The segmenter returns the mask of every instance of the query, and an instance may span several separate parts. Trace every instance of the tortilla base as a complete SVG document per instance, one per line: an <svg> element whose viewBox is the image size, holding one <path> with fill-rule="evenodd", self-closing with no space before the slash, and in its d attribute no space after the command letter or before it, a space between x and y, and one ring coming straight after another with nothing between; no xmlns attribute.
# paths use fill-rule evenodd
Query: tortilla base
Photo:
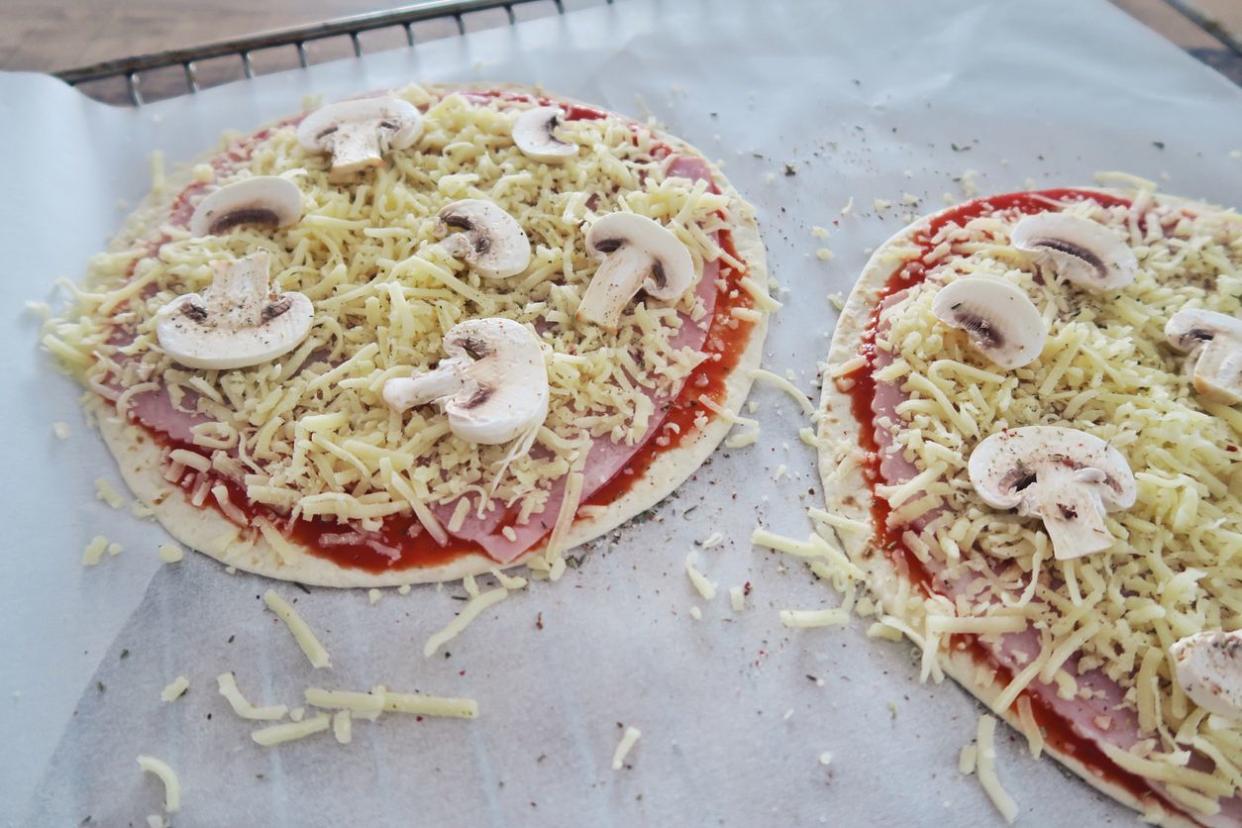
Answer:
<svg viewBox="0 0 1242 828"><path fill-rule="evenodd" d="M178 541L229 566L269 578L325 587L366 588L449 581L520 565L545 550L546 538L515 560L503 565L482 553L469 553L443 565L403 568L380 572L343 567L289 538L282 557L257 531L240 527L210 505L194 506L182 488L170 485L163 477L162 448L144 428L119 418L105 405L99 402L96 413L102 435L131 491L152 509L159 522ZM660 502L698 469L728 433L732 424L718 416L672 449L660 452L645 472L622 496L591 516L579 516L572 525L563 544L566 550L597 538ZM768 285L766 258L753 209L734 189L715 165L710 163L714 179L730 199L733 242L752 279L764 287ZM767 315L755 324L737 366L726 379L726 396L718 403L736 412L745 400L752 383L752 369L759 367L767 325ZM162 193L152 195L111 247L123 247L150 231L152 217L162 216L180 187L172 179ZM427 85L432 90L501 89L538 95L543 90L511 84L473 85ZM657 138L677 150L704 159L703 155L684 141L657 131ZM189 176L177 179L183 186Z"/></svg>
<svg viewBox="0 0 1242 828"><path fill-rule="evenodd" d="M871 525L871 490L862 473L863 452L859 445L860 427L853 415L851 395L838 389L831 373L858 354L867 323L897 265L893 249L908 244L913 236L941 213L935 213L905 227L874 251L840 314L824 369L818 428L818 468L823 484L826 510ZM870 534L839 532L839 538L850 559L865 572L868 587L885 611L916 630L924 628L924 617L920 602L902 601L900 595L921 595L921 588L874 543ZM1200 824L1183 813L1172 811L1157 797L1142 802L1121 785L1101 776L1073 756L1047 743L1043 750L1098 791L1164 825L1191 828ZM939 649L936 658L945 673L990 709L1006 686L996 679L984 681L973 657L968 652ZM1014 706L997 714L1019 733L1023 732ZM1074 188L1132 198L1135 193L1094 187ZM1157 196L1165 202L1216 209L1183 199Z"/></svg>

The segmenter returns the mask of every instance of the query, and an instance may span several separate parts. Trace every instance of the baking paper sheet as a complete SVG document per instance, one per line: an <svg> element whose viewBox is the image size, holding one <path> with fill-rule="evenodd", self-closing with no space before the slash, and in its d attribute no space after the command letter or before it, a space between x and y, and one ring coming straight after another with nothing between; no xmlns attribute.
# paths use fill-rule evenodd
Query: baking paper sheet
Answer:
<svg viewBox="0 0 1242 828"><path fill-rule="evenodd" d="M919 686L910 646L864 639L862 621L844 630L785 630L776 611L837 603L802 567L746 542L756 522L795 536L809 533L803 507L821 503L812 452L796 438L803 415L779 390L755 388L764 433L755 447L721 451L651 517L602 539L561 582L513 594L432 659L422 658L422 642L460 610L461 584L386 593L375 607L365 594L281 586L332 652L333 669L315 671L258 599L268 584L196 555L166 567L155 556L163 531L95 500L94 478L120 479L98 436L82 425L73 384L51 371L23 302L50 298L56 278L76 278L149 185L148 152L159 148L175 163L205 152L225 128L247 130L299 108L304 93L333 97L413 81L490 79L534 83L635 116L651 115L722 163L735 186L756 204L782 301L768 338L767 365L811 393L836 315L826 295L849 289L870 250L906 223L905 193L927 212L963 195L959 180L970 169L981 192L1090 182L1094 170L1121 168L1158 180L1170 191L1231 204L1242 186L1242 97L1237 89L1103 2L618 2L611 6L233 85L127 112L95 104L46 76L0 74L5 196L0 200L6 363L0 400L4 573L0 581L0 818L12 825L131 825L160 810L162 791L134 762L140 752L167 759L185 784L178 826L286 825L999 824L976 781L955 771L958 748L972 740L979 707L955 685ZM355 724L354 744L342 749L327 734L276 749L258 748L215 690L214 676L230 669L253 702L299 704L306 685L358 689L372 686L478 698L477 721L418 721L397 715ZM1023 824L1089 824L1131 817L1047 761L1033 761L1012 732L1000 740L1000 777L1021 805ZM700 567L723 588L714 602L702 602L681 570L686 553L716 529L728 540L700 554ZM91 570L80 567L81 548L97 533L126 547ZM621 773L608 767L624 723L644 733ZM729 610L726 588L749 581L755 586L745 613ZM165 705L158 694L179 673L192 681L187 697ZM55 420L73 425L68 441L52 436ZM899 205L876 214L876 197Z"/></svg>

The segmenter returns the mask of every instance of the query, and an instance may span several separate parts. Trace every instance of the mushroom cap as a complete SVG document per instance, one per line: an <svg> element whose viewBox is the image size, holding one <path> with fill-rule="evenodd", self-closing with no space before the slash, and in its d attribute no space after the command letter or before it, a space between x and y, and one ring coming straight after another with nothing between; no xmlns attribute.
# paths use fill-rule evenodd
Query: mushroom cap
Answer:
<svg viewBox="0 0 1242 828"><path fill-rule="evenodd" d="M389 132L387 146L393 149L403 149L412 145L420 135L422 127L422 116L416 106L402 99L390 97L373 97L340 101L322 106L304 117L297 127L297 138L303 148L312 151L323 151L331 148L331 136L344 125L359 126L370 123Z"/></svg>
<svg viewBox="0 0 1242 828"><path fill-rule="evenodd" d="M542 106L523 111L515 118L512 129L512 137L517 148L526 156L534 160L549 163L562 162L569 158L578 156L579 147L575 144L563 141L556 137L555 131L564 116L563 109L555 106Z"/></svg>
<svg viewBox="0 0 1242 828"><path fill-rule="evenodd" d="M1242 320L1225 314L1202 309L1183 309L1174 315L1166 325L1165 334L1170 344L1181 351L1189 352L1194 360L1192 379L1196 391L1208 399L1230 405L1242 402Z"/></svg>
<svg viewBox="0 0 1242 828"><path fill-rule="evenodd" d="M215 370L227 370L265 363L292 350L306 338L313 322L314 310L311 300L299 291L276 294L269 289L268 255L263 251L235 262L213 262L214 275L212 284L201 293L182 295L162 307L155 316L157 338L164 351L179 363L188 367Z"/></svg>
<svg viewBox="0 0 1242 828"><path fill-rule="evenodd" d="M450 429L458 438L479 444L501 444L528 433L542 424L547 415L549 392L546 366L540 340L522 324L505 318L485 318L465 321L452 327L443 338L446 357L435 370L410 378L393 378L384 383L383 398L396 410L439 401L448 415Z"/></svg>
<svg viewBox="0 0 1242 828"><path fill-rule="evenodd" d="M1098 491L1100 498L1110 511L1127 508L1134 504L1137 492L1135 479L1125 458L1119 451L1100 438L1076 429L1053 426L1027 426L998 432L983 440L972 452L968 462L968 474L973 486L984 501L993 507L1007 509L1016 507L1023 501L1025 489L1038 484L1038 477L1045 472L1074 472L1078 480Z"/></svg>
<svg viewBox="0 0 1242 828"><path fill-rule="evenodd" d="M1242 718L1242 633L1216 630L1198 633L1182 638L1169 649L1174 662L1176 679L1186 694L1195 704L1211 713L1230 719Z"/></svg>
<svg viewBox="0 0 1242 828"><path fill-rule="evenodd" d="M440 232L449 234L441 244L450 254L465 261L485 278L506 278L523 272L529 264L531 253L530 242L520 224L504 210L492 202L480 199L464 199L447 204L438 214Z"/></svg>
<svg viewBox="0 0 1242 828"><path fill-rule="evenodd" d="M932 309L935 316L947 325L964 330L975 347L986 355L999 367L1010 370L1025 366L1038 359L1046 339L1046 333L1042 317L1025 292L1010 283L996 279L972 277L962 277L940 288L933 300Z"/></svg>
<svg viewBox="0 0 1242 828"><path fill-rule="evenodd" d="M1170 344L1182 351L1193 351L1220 337L1232 337L1242 343L1242 320L1225 314L1204 309L1188 308L1179 311L1171 317L1165 328L1165 335Z"/></svg>
<svg viewBox="0 0 1242 828"><path fill-rule="evenodd" d="M1092 290L1112 290L1121 288L1133 282L1138 266L1135 254L1124 240L1108 228L1091 220L1060 212L1046 212L1026 216L1019 221L1011 233L1011 242L1017 249L1029 252L1050 264L1059 276L1081 287Z"/></svg>
<svg viewBox="0 0 1242 828"><path fill-rule="evenodd" d="M250 223L268 225L274 228L294 224L301 218L303 204L302 193L296 184L285 178L277 176L257 176L237 181L209 192L196 206L189 222L189 230L193 236L198 237L223 233L237 225Z"/></svg>
<svg viewBox="0 0 1242 828"><path fill-rule="evenodd" d="M606 258L622 247L632 247L643 251L651 261L644 271L636 275L642 277L641 286L647 294L663 301L672 301L680 298L694 281L695 273L693 262L688 249L672 232L654 220L634 213L618 212L603 216L596 220L588 232L586 244L596 257Z"/></svg>

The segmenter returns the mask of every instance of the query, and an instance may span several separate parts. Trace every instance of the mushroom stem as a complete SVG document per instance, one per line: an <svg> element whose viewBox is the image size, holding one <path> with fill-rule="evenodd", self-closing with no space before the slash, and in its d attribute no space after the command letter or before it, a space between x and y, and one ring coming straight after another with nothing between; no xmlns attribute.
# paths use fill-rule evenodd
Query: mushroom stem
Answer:
<svg viewBox="0 0 1242 828"><path fill-rule="evenodd" d="M463 370L470 363L469 359L449 358L442 361L435 370L413 378L395 378L387 381L383 388L383 398L388 405L397 411L402 412L410 408L450 397L465 389L468 383Z"/></svg>
<svg viewBox="0 0 1242 828"><path fill-rule="evenodd" d="M329 176L329 181L336 182L351 180L354 174L361 170L382 165L383 159L380 133L371 123L347 123L340 125L329 141L334 160Z"/></svg>
<svg viewBox="0 0 1242 828"><path fill-rule="evenodd" d="M268 307L269 291L268 261L266 256L252 256L233 262L213 262L214 277L213 283L219 296L217 303L223 313L224 323L234 328L257 327L264 321L264 310Z"/></svg>
<svg viewBox="0 0 1242 828"><path fill-rule="evenodd" d="M1041 517L1058 559L1062 560L1080 557L1102 551L1112 546L1116 541L1105 525L1106 509L1098 493L1093 487L1086 485L1102 482L1105 476L1095 469L1086 468L1077 470L1063 469L1049 469L1041 476L1029 502L1023 502L1028 511Z"/></svg>
<svg viewBox="0 0 1242 828"><path fill-rule="evenodd" d="M622 245L603 259L582 297L576 314L579 318L601 326L611 332L615 332L619 327L622 314L631 297L637 292L649 272L653 270L651 255L641 248L633 245Z"/></svg>

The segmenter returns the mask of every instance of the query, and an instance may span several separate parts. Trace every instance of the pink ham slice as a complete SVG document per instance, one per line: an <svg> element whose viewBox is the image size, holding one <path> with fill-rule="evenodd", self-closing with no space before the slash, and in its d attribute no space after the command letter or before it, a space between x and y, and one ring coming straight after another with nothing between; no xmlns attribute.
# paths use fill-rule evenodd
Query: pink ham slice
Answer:
<svg viewBox="0 0 1242 828"><path fill-rule="evenodd" d="M1088 688L1093 698L1060 698L1055 684L1045 684L1036 679L1026 690L1062 720L1076 736L1097 745L1106 743L1127 750L1142 738L1136 713L1122 706L1124 689L1098 669L1080 672L1074 657L1062 668L1075 679L1080 690ZM879 474L885 484L896 485L912 479L920 470L893 447L893 435L879 423L884 417L899 423L898 405L909 398L896 383L876 381L872 408L875 424L875 437L880 453ZM1004 635L994 644L985 644L994 663L1005 667L1016 675L1039 653L1039 637L1034 629L1023 632ZM925 566L934 580L937 591L952 599L968 590L970 579L951 580L945 577L944 567L932 558ZM1242 822L1242 795L1221 801L1221 813L1215 818L1199 818L1207 825L1236 825ZM880 305L877 330L882 333L888 325L886 314L906 297L908 291L900 291L887 297ZM892 354L877 345L871 369L873 374L892 363ZM907 527L917 532L939 513L934 509ZM1183 809L1157 785L1152 785L1152 791L1180 813ZM1212 764L1196 753L1190 764L1199 770L1210 770Z"/></svg>
<svg viewBox="0 0 1242 828"><path fill-rule="evenodd" d="M512 525L514 536L511 540L499 532L505 511L497 508L480 519L473 510L458 531L452 533L455 537L477 543L496 561L507 563L519 557L550 532L557 519L564 497L565 479L554 482L544 508L524 525ZM614 442L606 436L593 440L584 469L583 501L618 474L647 441L656 435L663 420L669 398L650 395L654 408L644 438L633 445ZM708 312L698 324L682 313L682 327L672 341L674 347L701 350L706 340L716 300L719 265L714 261L704 263L704 271L695 291ZM666 176L711 181L711 171L706 161L698 157L674 156L666 165ZM437 507L434 511L442 523L447 523L455 508L454 502Z"/></svg>

